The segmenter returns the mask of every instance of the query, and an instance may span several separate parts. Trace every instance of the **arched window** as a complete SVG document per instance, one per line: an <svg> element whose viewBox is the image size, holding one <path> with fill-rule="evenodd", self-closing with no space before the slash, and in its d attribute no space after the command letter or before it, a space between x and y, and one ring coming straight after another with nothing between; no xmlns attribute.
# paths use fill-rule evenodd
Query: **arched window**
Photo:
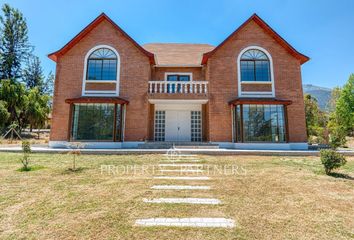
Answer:
<svg viewBox="0 0 354 240"><path fill-rule="evenodd" d="M270 61L268 57L263 51L256 49L250 49L245 52L241 55L240 62L241 82L248 82L252 81L253 82L257 81L262 82L271 82Z"/></svg>
<svg viewBox="0 0 354 240"><path fill-rule="evenodd" d="M112 81L117 80L117 55L111 49L105 48L99 48L90 54L87 61L87 69L86 80L92 80L99 81L97 80L108 81Z"/></svg>

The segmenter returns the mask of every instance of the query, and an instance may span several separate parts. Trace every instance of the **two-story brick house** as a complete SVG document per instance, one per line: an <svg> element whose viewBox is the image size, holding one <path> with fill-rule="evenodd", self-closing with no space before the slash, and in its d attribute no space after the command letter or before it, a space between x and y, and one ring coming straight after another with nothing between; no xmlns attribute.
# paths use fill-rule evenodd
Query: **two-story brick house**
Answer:
<svg viewBox="0 0 354 240"><path fill-rule="evenodd" d="M212 142L228 148L256 148L303 149L307 148L307 142L300 66L310 59L298 52L255 14L251 17L219 45L215 47L207 44L184 44L154 43L141 46L103 13L61 49L48 56L57 63L53 108L52 128L50 138L50 147L60 147L71 141L84 141L91 147L118 148L133 148L145 142Z"/></svg>

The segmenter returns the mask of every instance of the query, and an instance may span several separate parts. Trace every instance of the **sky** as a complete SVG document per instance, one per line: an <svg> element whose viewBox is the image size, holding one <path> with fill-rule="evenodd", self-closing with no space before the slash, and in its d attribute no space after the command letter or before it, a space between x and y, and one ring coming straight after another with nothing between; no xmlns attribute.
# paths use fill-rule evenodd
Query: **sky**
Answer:
<svg viewBox="0 0 354 240"><path fill-rule="evenodd" d="M30 43L35 46L35 54L40 57L46 75L51 71L55 72L55 63L47 58L48 54L61 48L103 11L135 40L140 44L157 42L198 43L206 43L216 46L220 43L253 14L256 13L297 50L311 58L309 62L302 65L302 76L304 84L311 84L330 88L343 85L348 79L349 75L354 72L354 0L216 0L113 0L62 0L58 1L48 0L0 0L1 5L8 3L22 12L27 20Z"/></svg>

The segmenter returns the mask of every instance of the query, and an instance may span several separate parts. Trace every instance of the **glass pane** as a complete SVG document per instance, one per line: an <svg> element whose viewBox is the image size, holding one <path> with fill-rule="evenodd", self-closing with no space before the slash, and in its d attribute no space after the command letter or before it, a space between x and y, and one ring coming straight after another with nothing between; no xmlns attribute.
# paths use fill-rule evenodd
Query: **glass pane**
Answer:
<svg viewBox="0 0 354 240"><path fill-rule="evenodd" d="M255 81L254 68L254 61L242 61L240 62L241 72L241 81Z"/></svg>
<svg viewBox="0 0 354 240"><path fill-rule="evenodd" d="M247 51L241 56L241 60L268 60L268 58L265 53L257 49L251 49Z"/></svg>
<svg viewBox="0 0 354 240"><path fill-rule="evenodd" d="M74 106L74 110L72 132L72 136L73 140L98 140L96 141L105 140L113 140L114 104L79 104Z"/></svg>
<svg viewBox="0 0 354 240"><path fill-rule="evenodd" d="M283 105L243 105L243 120L244 142L285 142L285 130L284 113L284 109Z"/></svg>
<svg viewBox="0 0 354 240"><path fill-rule="evenodd" d="M117 57L115 53L111 50L106 48L101 48L96 50L90 55L89 59L97 58L98 59L116 59Z"/></svg>
<svg viewBox="0 0 354 240"><path fill-rule="evenodd" d="M267 61L255 61L256 77L256 81L271 81L270 76L269 62Z"/></svg>
<svg viewBox="0 0 354 240"><path fill-rule="evenodd" d="M179 81L190 81L190 76L188 75L180 75L179 77Z"/></svg>
<svg viewBox="0 0 354 240"><path fill-rule="evenodd" d="M89 60L88 63L87 79L90 80L101 80L102 76L101 75L102 64L102 60Z"/></svg>
<svg viewBox="0 0 354 240"><path fill-rule="evenodd" d="M167 81L177 81L178 79L178 75L168 75L167 77Z"/></svg>

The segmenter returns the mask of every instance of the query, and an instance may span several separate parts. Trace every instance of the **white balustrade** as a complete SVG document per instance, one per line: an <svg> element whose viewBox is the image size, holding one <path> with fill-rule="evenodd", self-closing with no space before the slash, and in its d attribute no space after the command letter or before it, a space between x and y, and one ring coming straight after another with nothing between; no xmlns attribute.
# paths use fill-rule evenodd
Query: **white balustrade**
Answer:
<svg viewBox="0 0 354 240"><path fill-rule="evenodd" d="M149 93L164 93L173 94L178 93L191 94L195 93L202 94L207 94L208 92L208 81L190 81L186 82L178 81L149 81Z"/></svg>

